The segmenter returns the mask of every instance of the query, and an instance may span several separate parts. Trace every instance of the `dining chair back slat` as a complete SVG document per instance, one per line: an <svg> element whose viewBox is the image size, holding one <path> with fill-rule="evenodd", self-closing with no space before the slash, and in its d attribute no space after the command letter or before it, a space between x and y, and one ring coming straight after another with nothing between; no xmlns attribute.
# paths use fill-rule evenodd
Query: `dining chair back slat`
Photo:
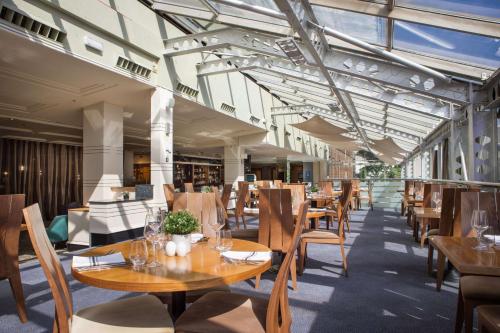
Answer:
<svg viewBox="0 0 500 333"><path fill-rule="evenodd" d="M287 252L287 253L281 265L272 290L268 305L266 317L266 333L289 333L292 321L288 298L288 278L292 261L295 260L295 252L297 248L304 225L309 205L309 201L304 201L299 205L298 212L298 216Z"/></svg>
<svg viewBox="0 0 500 333"><path fill-rule="evenodd" d="M71 324L71 320L73 313L73 303L70 288L64 270L58 257L48 238L38 204L35 204L23 209L24 218L26 222L32 245L38 258L46 277L54 299L56 311L54 327L57 327L57 332L62 333L69 333Z"/></svg>
<svg viewBox="0 0 500 333"><path fill-rule="evenodd" d="M410 190L414 188L414 181L406 180L405 181L404 195L407 196L413 191Z"/></svg>
<svg viewBox="0 0 500 333"><path fill-rule="evenodd" d="M215 193L175 193L174 199L173 210L175 212L181 210L187 210L197 218L200 224L201 231L205 237L215 237L215 232L211 226L214 224L217 219L217 213L216 209L217 205L215 195Z"/></svg>
<svg viewBox="0 0 500 333"><path fill-rule="evenodd" d="M282 188L282 184L283 184L282 180L274 180L273 183L276 188Z"/></svg>
<svg viewBox="0 0 500 333"><path fill-rule="evenodd" d="M468 191L461 194L461 237L470 237L475 235L475 234L471 226L472 215L474 210L485 210L486 212L490 227L495 227L487 233L492 232L496 235L500 235L499 221L500 223L500 194L495 192L476 192Z"/></svg>
<svg viewBox="0 0 500 333"><path fill-rule="evenodd" d="M192 193L196 192L194 190L193 183L184 183L184 191L188 193Z"/></svg>
<svg viewBox="0 0 500 333"><path fill-rule="evenodd" d="M332 181L326 180L328 181L320 181L319 184L320 190L323 191L324 194L328 196L332 196L333 194L333 185Z"/></svg>
<svg viewBox="0 0 500 333"><path fill-rule="evenodd" d="M344 239L344 223L347 221L348 217L349 204L352 198L352 182L346 182L342 184L342 189L343 193L339 201L337 210L339 225L338 237L342 240Z"/></svg>
<svg viewBox="0 0 500 333"><path fill-rule="evenodd" d="M235 207L235 215L239 216L243 216L244 212L245 205L249 198L249 183L247 182L238 182L238 192L237 199Z"/></svg>
<svg viewBox="0 0 500 333"><path fill-rule="evenodd" d="M232 190L232 184L225 184L223 188L223 190L221 198L222 203L224 208L227 210L229 203Z"/></svg>
<svg viewBox="0 0 500 333"><path fill-rule="evenodd" d="M283 184L281 189L288 189L291 191L292 205L292 209L294 213L298 211L301 203L305 201L306 200L306 196L305 185L303 184Z"/></svg>
<svg viewBox="0 0 500 333"><path fill-rule="evenodd" d="M168 206L168 210L172 212L174 199L175 189L174 184L163 184L163 188L166 201Z"/></svg>
<svg viewBox="0 0 500 333"><path fill-rule="evenodd" d="M291 200L291 191L288 189L261 189L259 192L260 201L259 210L259 243L265 245L275 251L286 252L289 246L292 236L294 225L293 220Z"/></svg>

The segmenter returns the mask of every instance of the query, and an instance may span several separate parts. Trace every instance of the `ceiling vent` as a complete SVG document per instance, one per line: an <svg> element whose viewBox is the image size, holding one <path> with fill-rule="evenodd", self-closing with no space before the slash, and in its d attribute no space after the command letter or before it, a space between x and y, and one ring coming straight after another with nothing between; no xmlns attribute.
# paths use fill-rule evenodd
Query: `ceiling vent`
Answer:
<svg viewBox="0 0 500 333"><path fill-rule="evenodd" d="M46 38L59 43L63 43L66 37L66 33L35 20L32 18L21 13L4 6L2 6L0 12L0 18L10 23L27 31Z"/></svg>
<svg viewBox="0 0 500 333"><path fill-rule="evenodd" d="M140 65L130 60L123 57L119 56L117 62L116 66L117 66L135 75L138 75L145 78L149 79L151 73L151 69L145 67Z"/></svg>
<svg viewBox="0 0 500 333"><path fill-rule="evenodd" d="M185 95L195 98L198 96L199 92L199 91L190 87L179 82L178 82L175 90Z"/></svg>
<svg viewBox="0 0 500 333"><path fill-rule="evenodd" d="M234 113L236 108L234 106L224 103L222 103L220 109L221 107L221 110L226 112L233 113Z"/></svg>

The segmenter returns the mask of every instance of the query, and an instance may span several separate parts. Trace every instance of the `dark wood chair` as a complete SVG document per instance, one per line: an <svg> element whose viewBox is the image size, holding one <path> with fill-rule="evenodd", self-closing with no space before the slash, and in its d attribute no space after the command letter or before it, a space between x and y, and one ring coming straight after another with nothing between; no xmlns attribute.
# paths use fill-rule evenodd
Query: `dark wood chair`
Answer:
<svg viewBox="0 0 500 333"><path fill-rule="evenodd" d="M12 195L0 195L0 279L8 279L14 297L19 318L22 323L28 322L23 290L19 268L18 256L19 248L19 238L21 229L22 217L22 210L25 204L25 194L16 194Z"/></svg>
<svg viewBox="0 0 500 333"><path fill-rule="evenodd" d="M236 293L218 292L208 293L190 306L176 321L176 333L236 333L240 332L267 333L283 333L290 332L292 320L288 300L288 276L292 263L295 259L294 252L298 245L300 235L303 228L309 203L307 200L301 204L294 230L288 249L277 276L269 299L248 296Z"/></svg>
<svg viewBox="0 0 500 333"><path fill-rule="evenodd" d="M228 210L228 216L235 216L236 229L239 229L239 218L241 218L243 223L244 229L247 228L246 224L244 211L247 200L247 197L249 193L249 187L248 189L249 183L247 182L238 182L238 188L237 199L236 204L234 209Z"/></svg>
<svg viewBox="0 0 500 333"><path fill-rule="evenodd" d="M151 295L146 295L127 298L82 309L75 313L73 307L73 303L71 291L65 272L55 251L52 247L47 236L38 203L22 209L32 244L44 272L53 296L55 304L55 315L53 331L58 333L115 332L128 328L133 329L138 332L160 332L169 333L174 332L173 323L167 310L157 298Z"/></svg>
<svg viewBox="0 0 500 333"><path fill-rule="evenodd" d="M174 199L175 189L174 184L163 184L163 188L166 201L168 206L168 210L172 212Z"/></svg>
<svg viewBox="0 0 500 333"><path fill-rule="evenodd" d="M421 245L423 245L425 238L425 233L428 227L431 229L436 229L439 224L439 219L422 218L421 221L417 221L416 217L412 215L413 223L413 234L415 241L419 241L419 225L420 227L420 237ZM423 189L423 200L422 207L427 208L432 208L432 197L433 193L437 192L441 192L443 186L438 184L425 183Z"/></svg>
<svg viewBox="0 0 500 333"><path fill-rule="evenodd" d="M478 319L478 325L479 333L500 333L500 305L485 305L477 307Z"/></svg>
<svg viewBox="0 0 500 333"><path fill-rule="evenodd" d="M339 245L341 254L343 261L343 268L347 277L347 259L345 254L344 245L345 238L344 227L344 222L347 217L350 201L351 203L352 190L351 183L348 183L343 186L346 186L346 191L347 195L345 195L340 199L339 206L339 226L338 233L336 233L332 230L307 230L301 235L299 251L299 274L303 274L307 252L307 247L308 243Z"/></svg>
<svg viewBox="0 0 500 333"><path fill-rule="evenodd" d="M411 190L414 186L414 181L409 180L405 180L404 187L403 197L401 201L401 216L404 216L406 213L407 206L406 197L407 199L410 195L410 192Z"/></svg>
<svg viewBox="0 0 500 333"><path fill-rule="evenodd" d="M258 242L268 247L274 252L285 254L289 248L292 237L294 226L294 219L292 214L291 193L289 189L259 189L259 195L260 199L259 206L259 221ZM292 280L292 286L295 291L297 287L297 276L296 261L293 260L290 267L290 272ZM255 288L259 288L260 280L260 273L256 278Z"/></svg>
<svg viewBox="0 0 500 333"><path fill-rule="evenodd" d="M184 192L192 193L196 191L194 191L193 183L184 183Z"/></svg>

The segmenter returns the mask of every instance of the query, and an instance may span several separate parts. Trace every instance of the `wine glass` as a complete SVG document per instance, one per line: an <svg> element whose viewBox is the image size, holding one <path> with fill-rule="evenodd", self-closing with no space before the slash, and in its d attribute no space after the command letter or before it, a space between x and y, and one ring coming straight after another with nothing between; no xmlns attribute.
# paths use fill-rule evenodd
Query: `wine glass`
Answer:
<svg viewBox="0 0 500 333"><path fill-rule="evenodd" d="M441 208L440 206L441 202L441 193L439 192L433 192L432 195L432 200L434 204L434 210L437 212L439 212Z"/></svg>
<svg viewBox="0 0 500 333"><path fill-rule="evenodd" d="M216 219L211 219L210 224L210 225L215 232L215 239L211 242L215 242L215 243L212 247L216 248L219 243L220 237L220 230L225 226L226 222L226 214L225 209L221 207L217 207L216 211L217 217L216 215Z"/></svg>
<svg viewBox="0 0 500 333"><path fill-rule="evenodd" d="M229 251L231 249L233 244L231 232L230 230L221 230L219 231L220 235L220 240L218 244L217 245L217 250L221 252Z"/></svg>
<svg viewBox="0 0 500 333"><path fill-rule="evenodd" d="M153 256L153 261L147 266L151 268L161 266L157 260L156 253L156 246L160 241L159 236L161 224L160 218L159 214L154 214L152 210L148 208L148 212L146 215L144 231L144 237L152 244Z"/></svg>
<svg viewBox="0 0 500 333"><path fill-rule="evenodd" d="M485 210L473 210L471 224L472 228L476 231L476 235L478 244L474 249L479 251L488 249L488 245L483 242L482 234L489 228L489 225L487 215Z"/></svg>
<svg viewBox="0 0 500 333"><path fill-rule="evenodd" d="M147 244L145 240L141 239L137 240L134 240L130 243L129 256L131 262L132 262L134 271L139 269L146 263L148 255Z"/></svg>

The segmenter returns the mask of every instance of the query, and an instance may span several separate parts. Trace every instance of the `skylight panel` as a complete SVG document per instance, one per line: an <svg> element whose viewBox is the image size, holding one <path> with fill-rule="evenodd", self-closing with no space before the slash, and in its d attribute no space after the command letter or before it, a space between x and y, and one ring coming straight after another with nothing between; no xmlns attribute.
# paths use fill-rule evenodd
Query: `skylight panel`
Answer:
<svg viewBox="0 0 500 333"><path fill-rule="evenodd" d="M447 59L451 58L469 64L476 65L493 69L500 67L500 40L493 38L461 32L414 23L405 22L396 20L394 24L394 48L402 50L407 50L426 55L432 55Z"/></svg>
<svg viewBox="0 0 500 333"><path fill-rule="evenodd" d="M471 17L477 16L482 17L488 17L498 19L500 18L500 2L497 0L438 0L440 1L432 0L397 0L396 5L401 6L419 8L448 13L456 13Z"/></svg>
<svg viewBox="0 0 500 333"><path fill-rule="evenodd" d="M357 13L343 10L317 6L313 6L313 10L320 25L324 25L349 35L363 40L367 42L382 45L386 44L387 19L380 17Z"/></svg>

